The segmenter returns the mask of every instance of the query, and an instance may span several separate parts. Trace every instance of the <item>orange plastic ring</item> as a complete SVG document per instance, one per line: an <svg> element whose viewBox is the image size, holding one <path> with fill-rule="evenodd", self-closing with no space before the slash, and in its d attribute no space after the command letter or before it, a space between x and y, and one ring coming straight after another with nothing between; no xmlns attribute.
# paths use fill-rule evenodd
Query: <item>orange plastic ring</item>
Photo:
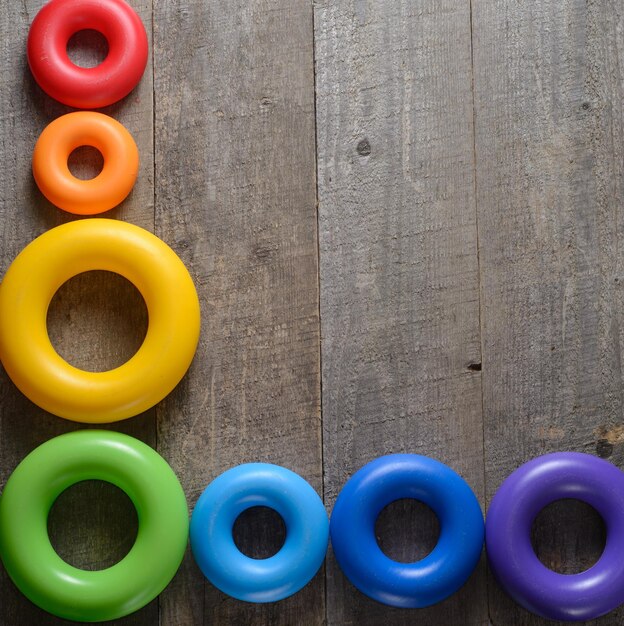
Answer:
<svg viewBox="0 0 624 626"><path fill-rule="evenodd" d="M60 117L48 125L41 134L35 146L33 156L33 174L38 187L47 199L58 207L71 213L83 215L94 215L111 209L123 201L131 191L138 175L139 159L138 149L131 135L124 126L109 116L95 112L73 112ZM69 171L68 160L73 150L82 146L91 146L102 154L104 163L102 171L93 179L83 180L77 178Z"/></svg>

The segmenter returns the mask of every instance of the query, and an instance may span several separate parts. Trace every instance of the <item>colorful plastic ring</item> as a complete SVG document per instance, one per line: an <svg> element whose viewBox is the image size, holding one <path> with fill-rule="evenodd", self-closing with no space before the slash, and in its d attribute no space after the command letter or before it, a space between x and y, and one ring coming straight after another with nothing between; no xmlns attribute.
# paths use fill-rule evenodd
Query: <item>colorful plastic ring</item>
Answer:
<svg viewBox="0 0 624 626"><path fill-rule="evenodd" d="M132 189L137 177L139 165L139 153L133 138L124 126L109 116L94 112L74 112L57 118L44 129L35 146L32 165L34 178L39 188L48 200L61 209L75 214L92 215L112 209L124 200ZM68 168L68 159L73 150L81 146L91 146L102 154L104 163L102 171L93 179L83 180L74 177Z"/></svg>
<svg viewBox="0 0 624 626"><path fill-rule="evenodd" d="M63 103L76 108L91 109L109 105L125 97L139 82L144 72L148 57L148 44L146 31L140 18L124 0L50 0L38 13L33 21L28 35L27 50L28 61L35 80L47 94ZM82 68L72 63L67 53L67 44L72 35L86 29L98 31L108 42L108 54L102 63L92 68Z"/></svg>
<svg viewBox="0 0 624 626"><path fill-rule="evenodd" d="M190 365L198 342L200 322L199 302L191 277L180 259L165 243L144 229L122 222L98 218L68 223L48 231L29 244L11 264L0 287L0 357L9 376L24 394L43 409L70 420L95 423L118 421L146 410L161 400L176 386ZM87 372L74 367L61 358L52 345L47 332L47 312L50 301L60 286L75 275L92 270L107 270L121 275L133 283L145 300L149 316L148 329L143 343L135 355L119 367L106 372Z"/></svg>
<svg viewBox="0 0 624 626"><path fill-rule="evenodd" d="M425 607L441 601L454 593L465 583L478 563L482 550L484 534L483 516L478 501L468 484L449 467L433 459L413 454L395 454L381 457L369 463L355 473L340 492L332 513L330 528L333 549L339 565L349 580L366 595L384 604L405 608ZM440 535L436 547L428 556L414 563L400 563L389 558L380 549L375 536L375 523L382 510L393 501L405 498L416 499L428 505L437 515L440 525Z"/></svg>
<svg viewBox="0 0 624 626"><path fill-rule="evenodd" d="M165 460L147 445L129 436L113 432L92 430L69 433L47 441L32 452L20 463L7 482L0 500L0 554L9 575L19 589L35 604L54 615L75 621L100 621L116 619L138 610L158 595L173 578L183 558L188 538L188 516L185 495L176 476ZM48 513L55 500L64 490L78 482L91 479L105 481L117 486L127 494L137 509L139 528L135 543L127 555L112 567L98 571L85 571L69 565L53 549L47 531Z"/></svg>
<svg viewBox="0 0 624 626"><path fill-rule="evenodd" d="M624 602L624 473L607 461L582 453L564 452L544 455L530 461L512 473L503 483L493 498L487 515L486 528L486 541L488 557L494 574L504 589L520 604L537 615L553 620L571 621L592 620L607 613ZM536 516L547 505L557 500L571 498L580 500L592 506L604 519L607 530L606 547L598 562L588 570L577 574L565 575L554 572L541 563L534 551L531 542L531 529Z"/></svg>
<svg viewBox="0 0 624 626"><path fill-rule="evenodd" d="M199 499L192 514L190 532L192 550L199 567L210 582L225 593L240 600L260 603L277 601L296 593L312 579L324 560L328 545L329 523L323 503L311 485L292 471L275 465L253 462L233 468L220 475L208 486ZM253 559L240 552L233 540L232 531L234 523L242 511L255 506L270 507L280 514L286 525L286 540L281 549L272 557L262 560Z"/></svg>

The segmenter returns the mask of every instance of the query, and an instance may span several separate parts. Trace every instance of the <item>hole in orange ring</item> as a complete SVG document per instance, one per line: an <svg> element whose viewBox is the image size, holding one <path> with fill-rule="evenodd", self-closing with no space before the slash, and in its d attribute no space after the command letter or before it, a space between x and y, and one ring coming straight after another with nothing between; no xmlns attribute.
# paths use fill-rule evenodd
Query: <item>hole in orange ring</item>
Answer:
<svg viewBox="0 0 624 626"><path fill-rule="evenodd" d="M104 164L104 159L100 151L93 147L89 146L81 146L72 151L68 159L68 167L73 176L81 180L89 180L94 178L99 175L103 168Z"/></svg>

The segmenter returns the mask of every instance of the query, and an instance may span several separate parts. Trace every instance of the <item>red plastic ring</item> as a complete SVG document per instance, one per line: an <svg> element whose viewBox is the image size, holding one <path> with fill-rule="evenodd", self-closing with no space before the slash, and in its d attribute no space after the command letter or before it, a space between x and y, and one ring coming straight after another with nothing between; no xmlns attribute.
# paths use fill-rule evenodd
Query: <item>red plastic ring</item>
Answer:
<svg viewBox="0 0 624 626"><path fill-rule="evenodd" d="M126 96L137 85L143 74L148 60L148 44L146 32L140 17L124 0L52 0L39 11L34 19L29 32L27 48L28 61L35 80L47 94L63 103L76 108L99 108L114 103ZM83 68L76 65L68 58L67 45L72 35L86 29L98 31L107 39L109 50L108 55L101 64L92 68Z"/></svg>

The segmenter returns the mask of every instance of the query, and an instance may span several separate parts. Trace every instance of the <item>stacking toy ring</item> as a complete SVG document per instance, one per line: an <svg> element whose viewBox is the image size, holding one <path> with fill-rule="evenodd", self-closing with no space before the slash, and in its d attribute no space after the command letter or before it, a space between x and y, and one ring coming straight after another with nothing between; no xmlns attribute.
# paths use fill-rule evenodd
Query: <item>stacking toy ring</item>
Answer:
<svg viewBox="0 0 624 626"><path fill-rule="evenodd" d="M199 301L191 277L180 259L165 243L144 229L122 222L98 218L68 223L47 231L28 245L11 264L0 287L0 357L9 376L24 394L43 409L70 420L95 423L118 421L146 410L161 400L176 386L190 365L198 342L200 319ZM47 312L50 301L60 286L75 275L93 270L105 270L119 274L134 284L145 300L149 316L148 329L143 343L135 355L119 367L105 372L87 372L74 367L61 358L52 345L47 332Z"/></svg>
<svg viewBox="0 0 624 626"><path fill-rule="evenodd" d="M456 592L466 581L478 563L483 546L484 528L483 516L477 499L468 484L448 466L427 457L411 454L395 454L381 457L367 464L352 476L340 492L332 513L330 527L332 545L338 563L349 580L363 593L384 604L405 608L420 608L439 602ZM405 498L415 499L427 504L436 514L440 523L440 537L433 551L423 559L412 563L400 563L389 558L382 552L375 538L375 523L382 510L393 501Z"/></svg>
<svg viewBox="0 0 624 626"><path fill-rule="evenodd" d="M77 108L87 109L98 108L114 103L126 96L137 85L143 74L147 63L148 53L147 34L140 18L124 0L50 0L38 13L33 21L28 35L27 50L28 61L35 80L47 94L65 104ZM98 31L107 41L109 50L107 56L101 64L92 68L82 68L72 63L67 53L67 44L72 35L86 29Z"/></svg>
<svg viewBox="0 0 624 626"><path fill-rule="evenodd" d="M124 200L132 189L137 177L139 165L139 153L133 138L124 126L109 116L94 112L73 112L57 118L44 129L34 148L32 168L35 180L40 190L50 202L62 209L75 214L92 215L112 209ZM93 179L81 180L72 175L68 166L68 159L73 150L86 145L96 148L102 155L104 162L102 171Z"/></svg>
<svg viewBox="0 0 624 626"><path fill-rule="evenodd" d="M325 557L328 544L329 524L323 503L309 483L291 471L275 465L253 462L233 468L220 475L208 486L199 499L192 514L190 530L192 552L201 570L211 583L225 593L240 600L259 603L278 601L295 593L307 584L319 569ZM233 540L232 529L237 518L243 511L256 506L270 507L280 514L286 525L286 540L281 549L272 557L262 560L250 558L239 551Z"/></svg>
<svg viewBox="0 0 624 626"><path fill-rule="evenodd" d="M593 620L607 613L624 602L624 480L624 473L607 461L582 453L563 452L544 455L532 460L513 472L503 483L493 498L487 515L486 528L486 546L491 567L500 584L516 601L529 610L547 619L569 621ZM583 572L571 575L562 575L551 570L541 563L532 548L531 531L535 518L544 507L558 499L578 499L594 507L604 520L607 530L606 548L595 565Z"/></svg>
<svg viewBox="0 0 624 626"><path fill-rule="evenodd" d="M129 436L113 432L92 430L69 433L47 441L32 452L20 463L7 482L0 500L0 554L9 575L17 587L35 604L56 616L75 621L95 621L114 620L140 609L158 595L172 579L182 561L188 538L188 515L185 497L178 479L165 460L147 445ZM76 568L63 561L51 545L47 530L48 513L58 496L69 487L83 480L98 480L110 482L125 492L137 509L139 525L136 541L127 555L112 567L98 571L87 571Z"/></svg>

